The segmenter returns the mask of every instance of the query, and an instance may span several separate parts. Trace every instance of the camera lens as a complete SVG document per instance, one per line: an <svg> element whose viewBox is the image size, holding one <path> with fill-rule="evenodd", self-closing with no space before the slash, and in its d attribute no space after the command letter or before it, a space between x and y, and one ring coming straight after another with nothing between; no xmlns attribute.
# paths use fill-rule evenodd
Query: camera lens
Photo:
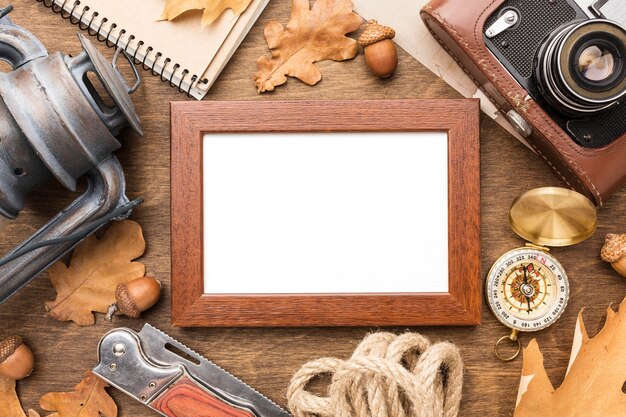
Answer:
<svg viewBox="0 0 626 417"><path fill-rule="evenodd" d="M616 57L611 51L601 45L594 45L587 47L582 51L578 60L577 69L579 75L589 81L603 81L605 80L615 73L615 63Z"/></svg>
<svg viewBox="0 0 626 417"><path fill-rule="evenodd" d="M575 116L585 116L608 108L626 96L626 30L613 21L601 19L575 21L559 28L546 38L540 48L536 60L535 77L544 98L555 108L566 115Z"/></svg>

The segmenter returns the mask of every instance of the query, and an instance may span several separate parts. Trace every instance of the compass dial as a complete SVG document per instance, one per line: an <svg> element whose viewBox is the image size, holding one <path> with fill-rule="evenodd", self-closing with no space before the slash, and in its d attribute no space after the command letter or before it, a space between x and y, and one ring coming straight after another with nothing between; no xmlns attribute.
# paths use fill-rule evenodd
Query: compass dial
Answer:
<svg viewBox="0 0 626 417"><path fill-rule="evenodd" d="M554 257L543 251L530 248L519 248L506 253L495 262L488 274L486 289L487 297L490 307L494 314L502 323L511 328L526 332L540 330L549 326L563 313L569 297L569 286L566 274L562 266Z"/></svg>

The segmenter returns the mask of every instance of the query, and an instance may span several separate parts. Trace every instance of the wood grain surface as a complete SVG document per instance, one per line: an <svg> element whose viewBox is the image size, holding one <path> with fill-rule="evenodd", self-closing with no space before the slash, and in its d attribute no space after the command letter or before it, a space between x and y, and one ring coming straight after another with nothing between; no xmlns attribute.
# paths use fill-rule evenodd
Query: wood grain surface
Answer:
<svg viewBox="0 0 626 417"><path fill-rule="evenodd" d="M479 140L479 100L398 100L357 100L278 101L257 103L250 101L173 103L171 111L171 240L172 324L183 327L196 326L238 327L415 325L480 325L482 290L480 268L480 176L477 167L480 163ZM204 293L204 277L203 220L203 136L215 132L312 132L346 132L443 131L448 133L448 251L449 291L441 293L401 294L214 294Z"/></svg>
<svg viewBox="0 0 626 417"><path fill-rule="evenodd" d="M135 210L132 218L143 225L148 250L143 258L148 273L164 282L164 298L138 321L119 317L111 325L99 315L95 326L82 328L45 317L43 302L54 298L54 291L44 274L0 308L0 338L19 333L33 349L37 362L34 374L17 385L25 407L38 409L39 397L50 391L69 391L96 362L96 346L101 336L113 326L126 326L138 330L145 320L161 328L283 405L288 384L293 373L306 361L319 356L348 357L363 337L375 328L213 329L190 329L170 328L169 143L169 102L186 98L156 78L143 71L144 82L133 98L144 127L145 136L141 138L129 131L122 133L123 147L117 154L126 170L129 197L145 196L147 202ZM406 98L460 98L459 94L401 50L397 75L381 81L367 73L362 54L347 62L323 62L318 64L324 77L317 86L309 87L292 78L272 94L257 95L251 78L257 57L268 52L263 37L263 26L272 19L287 23L290 12L290 1L272 0L205 100L345 99ZM626 291L626 281L600 260L599 254L606 232L626 232L626 189L622 189L610 199L599 213L599 229L588 241L573 247L554 249L553 253L565 267L571 280L572 292L567 310L557 323L536 335L543 350L548 374L557 386L565 374L577 313L584 306L588 333L595 334L603 322L607 306L622 300ZM543 162L486 116L481 116L482 236L482 275L503 252L524 244L508 227L507 213L511 202L520 193L537 186L562 185ZM521 362L501 363L492 356L493 342L508 332L492 315L483 302L481 327L411 328L435 340L450 340L459 346L465 362L464 394L460 415L464 417L511 416L514 408ZM16 0L11 18L33 32L50 50L76 54L80 51L76 27L33 0ZM3 232L0 249L4 253L76 197L57 184L51 184L31 194L18 222ZM154 412L111 388L122 417L156 416ZM522 344L526 344L533 335L522 334Z"/></svg>

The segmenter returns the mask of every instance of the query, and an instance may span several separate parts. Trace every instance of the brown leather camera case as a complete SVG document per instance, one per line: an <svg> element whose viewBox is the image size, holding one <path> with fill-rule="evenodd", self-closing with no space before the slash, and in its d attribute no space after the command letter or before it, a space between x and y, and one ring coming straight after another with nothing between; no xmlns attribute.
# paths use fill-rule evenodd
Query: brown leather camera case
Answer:
<svg viewBox="0 0 626 417"><path fill-rule="evenodd" d="M486 46L483 40L485 22L506 0L433 0L422 9L421 16L430 31L494 103L504 115L513 109L526 120L532 129L532 135L526 139L535 150L568 186L588 196L601 207L604 200L626 181L626 132L609 146L597 149L583 148L571 139L542 109L513 78Z"/></svg>

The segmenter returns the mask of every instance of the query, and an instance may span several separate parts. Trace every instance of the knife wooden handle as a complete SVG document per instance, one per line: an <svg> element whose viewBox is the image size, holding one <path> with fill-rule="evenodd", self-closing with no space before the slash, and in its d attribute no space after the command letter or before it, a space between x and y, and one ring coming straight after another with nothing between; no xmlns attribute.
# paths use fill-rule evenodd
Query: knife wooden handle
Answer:
<svg viewBox="0 0 626 417"><path fill-rule="evenodd" d="M256 417L253 413L247 409L232 404L216 396L197 384L186 376L183 376L152 402L150 407L170 417Z"/></svg>

